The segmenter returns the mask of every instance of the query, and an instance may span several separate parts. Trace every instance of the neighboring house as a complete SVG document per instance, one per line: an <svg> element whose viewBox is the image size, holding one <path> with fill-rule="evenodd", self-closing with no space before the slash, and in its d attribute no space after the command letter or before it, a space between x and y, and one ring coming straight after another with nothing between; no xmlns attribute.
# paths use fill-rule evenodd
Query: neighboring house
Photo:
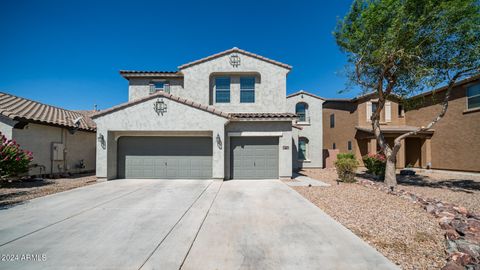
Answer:
<svg viewBox="0 0 480 270"><path fill-rule="evenodd" d="M121 71L120 73L129 83L129 101L91 116L97 124L97 177L109 179L122 178L160 178L183 179L187 178L242 179L266 179L286 177L290 178L292 174L292 121L297 118L286 106L286 78L292 67L287 65L237 48L233 48L193 62L179 66L178 71L169 72L153 71Z"/></svg>
<svg viewBox="0 0 480 270"><path fill-rule="evenodd" d="M0 92L0 132L8 138L15 140L24 150L33 151L33 162L37 166L28 171L30 175L73 173L95 171L95 124L86 113L67 110Z"/></svg>
<svg viewBox="0 0 480 270"><path fill-rule="evenodd" d="M403 142L397 157L397 168L413 167L480 172L480 165L478 161L480 130L480 75L458 82L452 91L446 115L432 129L407 138ZM323 105L323 148L328 149L338 149L342 152L353 152L359 160L365 154L376 152L378 148L377 143L372 131L370 118L372 113L376 108L378 100L375 94L368 94L351 99L326 99ZM428 124L437 114L440 110L446 88L442 87L438 89L418 95L409 99L408 104L415 105L415 109L405 110L395 97L387 101L381 116L382 129L389 144L393 145L393 140L401 134Z"/></svg>
<svg viewBox="0 0 480 270"><path fill-rule="evenodd" d="M290 112L297 114L298 117L295 123L299 128L294 130L293 150L292 151L293 169L308 168L323 168L323 158L322 117L322 106L324 99L303 90L287 96L287 103Z"/></svg>

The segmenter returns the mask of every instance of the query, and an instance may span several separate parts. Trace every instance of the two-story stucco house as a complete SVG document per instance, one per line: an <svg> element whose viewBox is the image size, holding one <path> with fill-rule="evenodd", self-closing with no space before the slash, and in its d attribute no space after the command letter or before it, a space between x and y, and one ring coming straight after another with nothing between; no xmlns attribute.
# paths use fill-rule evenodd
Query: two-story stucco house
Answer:
<svg viewBox="0 0 480 270"><path fill-rule="evenodd" d="M91 116L97 125L97 176L104 179L127 178L160 178L183 179L193 178L234 179L263 179L290 178L292 174L292 140L296 140L292 133L292 123L297 116L287 108L286 89L286 78L292 67L287 65L237 48L233 48L208 57L179 66L177 71L170 72L148 71L120 71L121 75L129 82L129 101Z"/></svg>

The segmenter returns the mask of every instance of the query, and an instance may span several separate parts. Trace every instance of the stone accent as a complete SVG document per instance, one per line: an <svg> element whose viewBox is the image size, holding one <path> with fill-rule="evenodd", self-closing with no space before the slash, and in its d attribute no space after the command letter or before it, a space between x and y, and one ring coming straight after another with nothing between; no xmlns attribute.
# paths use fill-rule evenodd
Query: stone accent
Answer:
<svg viewBox="0 0 480 270"><path fill-rule="evenodd" d="M423 198L411 192L400 189L390 190L387 186L382 183L364 179L358 179L358 184L408 199L414 203L421 205L428 213L436 217L439 222L440 227L445 230L446 251L448 255L448 262L441 270L471 269L480 269L480 213L473 213L464 207L448 203L443 202L439 200L430 198Z"/></svg>

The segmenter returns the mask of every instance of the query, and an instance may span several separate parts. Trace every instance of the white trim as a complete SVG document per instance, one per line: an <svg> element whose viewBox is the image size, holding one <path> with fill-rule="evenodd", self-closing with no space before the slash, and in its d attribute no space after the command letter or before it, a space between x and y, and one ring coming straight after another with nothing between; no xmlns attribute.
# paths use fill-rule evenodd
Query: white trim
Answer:
<svg viewBox="0 0 480 270"><path fill-rule="evenodd" d="M228 132L228 137L283 137L283 132Z"/></svg>
<svg viewBox="0 0 480 270"><path fill-rule="evenodd" d="M366 110L366 118L367 122L370 122L371 121L372 111L372 103L373 102L369 101L365 104L367 105L366 108L367 112Z"/></svg>
<svg viewBox="0 0 480 270"><path fill-rule="evenodd" d="M391 122L391 102L386 102L385 105L385 122Z"/></svg>

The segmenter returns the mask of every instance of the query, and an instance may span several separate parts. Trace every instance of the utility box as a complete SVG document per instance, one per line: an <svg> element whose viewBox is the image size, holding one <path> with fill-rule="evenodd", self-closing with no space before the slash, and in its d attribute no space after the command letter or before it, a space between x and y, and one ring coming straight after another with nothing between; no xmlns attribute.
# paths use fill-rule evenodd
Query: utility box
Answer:
<svg viewBox="0 0 480 270"><path fill-rule="evenodd" d="M55 161L63 161L64 159L64 152L65 148L63 143L58 143L54 142L53 144L52 142L52 160Z"/></svg>

